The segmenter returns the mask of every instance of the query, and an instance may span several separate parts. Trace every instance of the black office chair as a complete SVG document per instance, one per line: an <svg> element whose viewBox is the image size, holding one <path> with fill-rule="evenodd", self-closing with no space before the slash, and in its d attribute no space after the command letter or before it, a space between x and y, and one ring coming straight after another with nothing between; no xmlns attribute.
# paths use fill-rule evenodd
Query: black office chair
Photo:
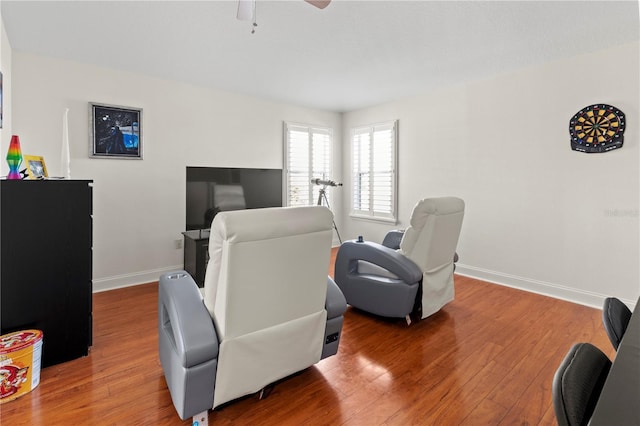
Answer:
<svg viewBox="0 0 640 426"><path fill-rule="evenodd" d="M615 297L605 298L602 314L603 321L606 332L613 346L617 350L620 343L623 337L631 317L632 313L626 305Z"/></svg>
<svg viewBox="0 0 640 426"><path fill-rule="evenodd" d="M605 354L598 348L588 343L577 343L569 351L554 375L552 388L554 409L559 426L576 426L587 425L592 415L612 363Z"/></svg>

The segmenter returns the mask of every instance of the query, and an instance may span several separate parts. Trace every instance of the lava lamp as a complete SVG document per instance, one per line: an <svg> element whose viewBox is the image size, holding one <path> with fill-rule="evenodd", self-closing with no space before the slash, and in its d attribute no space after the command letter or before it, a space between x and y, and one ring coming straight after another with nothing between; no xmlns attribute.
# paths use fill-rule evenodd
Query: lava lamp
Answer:
<svg viewBox="0 0 640 426"><path fill-rule="evenodd" d="M18 135L12 135L6 159L9 166L9 173L7 176L7 180L20 180L21 176L19 170L21 164L23 159L21 151L20 143Z"/></svg>

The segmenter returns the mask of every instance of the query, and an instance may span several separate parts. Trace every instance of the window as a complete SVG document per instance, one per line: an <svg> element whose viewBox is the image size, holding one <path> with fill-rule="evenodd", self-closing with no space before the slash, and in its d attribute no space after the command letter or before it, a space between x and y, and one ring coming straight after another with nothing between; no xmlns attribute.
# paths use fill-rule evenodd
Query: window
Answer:
<svg viewBox="0 0 640 426"><path fill-rule="evenodd" d="M320 187L311 183L311 179L318 178L322 180L328 180L332 178L332 129L298 124L284 123L285 145L284 149L285 155L286 205L294 206L317 205ZM330 201L330 191L327 191L326 196ZM322 204L326 205L324 199Z"/></svg>
<svg viewBox="0 0 640 426"><path fill-rule="evenodd" d="M397 176L396 163L397 141L397 121L352 129L352 215L395 222L397 206L396 184Z"/></svg>

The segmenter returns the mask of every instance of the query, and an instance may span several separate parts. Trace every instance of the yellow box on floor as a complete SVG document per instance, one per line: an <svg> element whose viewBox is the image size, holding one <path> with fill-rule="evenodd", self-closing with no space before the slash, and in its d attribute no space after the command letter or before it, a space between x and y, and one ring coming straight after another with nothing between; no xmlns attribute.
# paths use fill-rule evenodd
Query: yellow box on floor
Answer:
<svg viewBox="0 0 640 426"><path fill-rule="evenodd" d="M41 361L43 334L41 330L24 330L0 336L0 404L11 401L33 390L38 386L40 379Z"/></svg>

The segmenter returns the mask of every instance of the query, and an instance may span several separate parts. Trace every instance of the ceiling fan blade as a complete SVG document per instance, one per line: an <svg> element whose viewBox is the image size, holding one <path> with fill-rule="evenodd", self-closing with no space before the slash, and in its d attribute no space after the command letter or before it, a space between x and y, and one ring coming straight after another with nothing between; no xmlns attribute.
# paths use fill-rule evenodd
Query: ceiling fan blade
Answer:
<svg viewBox="0 0 640 426"><path fill-rule="evenodd" d="M324 9L325 8L330 4L331 0L303 0L306 2L320 9Z"/></svg>
<svg viewBox="0 0 640 426"><path fill-rule="evenodd" d="M254 20L255 10L255 0L238 0L237 19L240 20L250 21Z"/></svg>

